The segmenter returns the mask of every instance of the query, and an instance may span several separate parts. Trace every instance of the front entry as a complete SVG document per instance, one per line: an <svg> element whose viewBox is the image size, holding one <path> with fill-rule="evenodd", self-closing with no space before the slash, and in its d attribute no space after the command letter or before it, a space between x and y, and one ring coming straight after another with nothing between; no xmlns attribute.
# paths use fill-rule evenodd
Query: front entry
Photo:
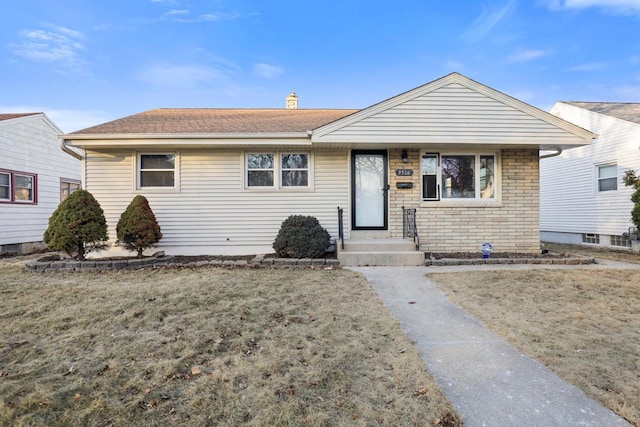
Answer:
<svg viewBox="0 0 640 427"><path fill-rule="evenodd" d="M354 151L352 153L352 175L351 179L352 197L352 225L354 230L386 230L388 226L387 215L388 171L388 157L386 151Z"/></svg>

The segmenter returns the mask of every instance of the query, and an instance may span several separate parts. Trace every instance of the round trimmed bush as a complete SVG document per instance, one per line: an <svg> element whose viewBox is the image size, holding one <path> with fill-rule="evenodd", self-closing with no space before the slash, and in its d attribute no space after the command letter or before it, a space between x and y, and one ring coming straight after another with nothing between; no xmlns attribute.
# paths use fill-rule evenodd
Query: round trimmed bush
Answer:
<svg viewBox="0 0 640 427"><path fill-rule="evenodd" d="M128 251L136 251L138 258L142 258L143 251L148 248L154 246L162 237L161 229L151 208L146 198L141 195L137 195L122 214L116 227L117 237L117 244L122 244Z"/></svg>
<svg viewBox="0 0 640 427"><path fill-rule="evenodd" d="M284 221L274 242L273 247L278 257L291 258L314 258L323 257L330 244L330 235L320 224L316 218L311 216L292 215Z"/></svg>
<svg viewBox="0 0 640 427"><path fill-rule="evenodd" d="M44 234L44 241L51 250L64 251L71 256L81 260L85 260L85 255L92 251L106 248L108 239L107 225L103 210L92 194L85 190L77 190L72 193L59 205L50 218L48 227Z"/></svg>

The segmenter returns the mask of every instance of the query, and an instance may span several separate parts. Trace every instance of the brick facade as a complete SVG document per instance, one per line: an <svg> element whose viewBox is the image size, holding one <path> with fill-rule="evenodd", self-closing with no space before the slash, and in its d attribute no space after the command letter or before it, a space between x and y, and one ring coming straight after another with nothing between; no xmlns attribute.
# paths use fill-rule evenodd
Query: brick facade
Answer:
<svg viewBox="0 0 640 427"><path fill-rule="evenodd" d="M407 149L409 161L404 164L401 159L401 150L392 148L389 152L389 181L391 188L389 195L389 227L392 237L402 237L402 206L413 208L417 208L417 223L423 251L436 253L467 252L480 252L481 243L488 242L493 244L494 252L539 253L540 247L539 232L539 154L537 149L506 149L501 151L499 163L501 170L501 184L499 188L500 201L496 203L484 203L420 202L420 149ZM396 169L413 169L413 176L396 176ZM413 182L413 189L396 189L396 182Z"/></svg>

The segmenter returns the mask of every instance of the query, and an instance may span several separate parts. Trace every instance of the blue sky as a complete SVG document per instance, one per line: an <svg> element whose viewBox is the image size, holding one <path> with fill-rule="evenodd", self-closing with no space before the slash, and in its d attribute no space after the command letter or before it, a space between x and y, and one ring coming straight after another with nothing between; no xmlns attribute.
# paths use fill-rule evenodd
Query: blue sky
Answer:
<svg viewBox="0 0 640 427"><path fill-rule="evenodd" d="M321 0L120 0L98 1L74 0L23 0L5 2L0 19L0 112L44 111L65 133L136 113L160 107L281 108L291 90L298 94L300 108L363 108L455 71L547 111L558 100L640 102L640 0Z"/></svg>

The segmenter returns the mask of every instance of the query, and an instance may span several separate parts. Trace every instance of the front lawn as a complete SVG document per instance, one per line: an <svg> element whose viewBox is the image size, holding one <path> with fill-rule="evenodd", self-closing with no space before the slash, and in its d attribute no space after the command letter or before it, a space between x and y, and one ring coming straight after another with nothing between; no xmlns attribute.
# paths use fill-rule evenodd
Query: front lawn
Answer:
<svg viewBox="0 0 640 427"><path fill-rule="evenodd" d="M155 269L101 273L28 274L18 262L0 263L0 425L318 425L460 425L454 411L431 377L411 342L362 277L352 271L240 269L203 268Z"/></svg>
<svg viewBox="0 0 640 427"><path fill-rule="evenodd" d="M472 273L432 273L427 277L444 290L448 297L490 328L503 336L527 354L539 360L558 374L636 425L640 425L640 270L560 270L534 269L526 271L476 271Z"/></svg>

